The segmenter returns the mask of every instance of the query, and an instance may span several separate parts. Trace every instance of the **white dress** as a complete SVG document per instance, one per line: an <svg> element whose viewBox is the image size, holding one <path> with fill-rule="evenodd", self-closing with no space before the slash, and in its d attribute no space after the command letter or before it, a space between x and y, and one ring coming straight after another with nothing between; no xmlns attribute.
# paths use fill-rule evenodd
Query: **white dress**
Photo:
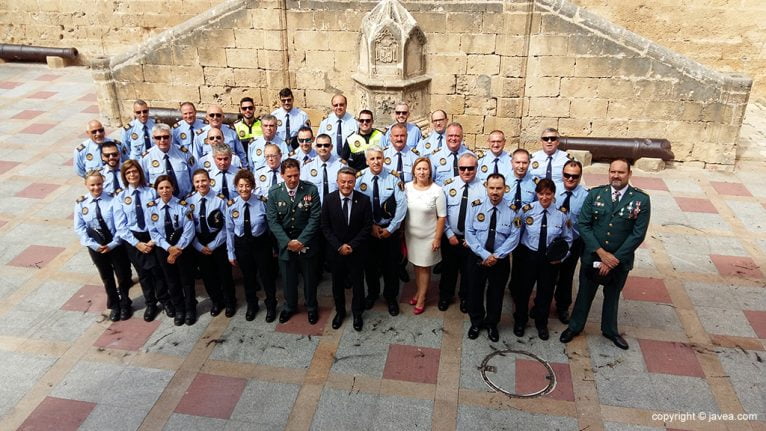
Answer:
<svg viewBox="0 0 766 431"><path fill-rule="evenodd" d="M437 217L446 217L446 200L442 188L433 182L427 190L416 190L412 182L405 184L405 190L408 211L405 221L405 237L408 254L408 260L414 265L425 267L432 266L441 261L441 253L432 251L432 244L434 239L437 220Z"/></svg>

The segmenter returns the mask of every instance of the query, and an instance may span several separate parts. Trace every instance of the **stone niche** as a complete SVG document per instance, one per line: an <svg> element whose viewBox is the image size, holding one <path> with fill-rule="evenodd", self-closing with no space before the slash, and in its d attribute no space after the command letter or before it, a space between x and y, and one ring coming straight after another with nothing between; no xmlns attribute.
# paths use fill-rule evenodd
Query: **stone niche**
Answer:
<svg viewBox="0 0 766 431"><path fill-rule="evenodd" d="M388 127L392 121L392 113L397 101L407 101L410 107L410 121L422 126L426 124L429 107L429 91L430 77L426 76L426 48L427 40L414 18L398 0L383 0L362 19L361 32L358 45L358 70L352 77L355 83L358 107L370 109L374 113L375 127Z"/></svg>

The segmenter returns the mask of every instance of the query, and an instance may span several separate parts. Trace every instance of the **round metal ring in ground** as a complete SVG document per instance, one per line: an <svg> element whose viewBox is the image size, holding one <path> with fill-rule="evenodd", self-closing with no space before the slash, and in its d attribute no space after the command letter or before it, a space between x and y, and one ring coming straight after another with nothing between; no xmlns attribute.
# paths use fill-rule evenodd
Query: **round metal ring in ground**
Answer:
<svg viewBox="0 0 766 431"><path fill-rule="evenodd" d="M501 392L509 397L516 398L533 398L545 395L553 391L556 386L556 378L555 373L551 366L544 360L532 353L518 350L508 349L496 351L486 356L479 368L483 379L487 385L497 392ZM492 382L486 374L487 371L494 371L495 368L487 365L492 358L498 355L503 356L510 353L521 355L530 357L541 363L547 371L546 379L548 380L548 385L541 390L530 394L518 394L506 391Z"/></svg>

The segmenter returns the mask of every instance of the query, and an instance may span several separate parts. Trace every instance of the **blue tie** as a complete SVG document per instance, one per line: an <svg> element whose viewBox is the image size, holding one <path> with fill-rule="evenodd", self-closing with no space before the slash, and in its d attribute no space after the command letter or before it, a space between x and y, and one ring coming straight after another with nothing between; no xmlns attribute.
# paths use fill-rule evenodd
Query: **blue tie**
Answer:
<svg viewBox="0 0 766 431"><path fill-rule="evenodd" d="M134 190L135 200L135 209L137 224L139 228L143 231L145 230L145 219L139 190Z"/></svg>

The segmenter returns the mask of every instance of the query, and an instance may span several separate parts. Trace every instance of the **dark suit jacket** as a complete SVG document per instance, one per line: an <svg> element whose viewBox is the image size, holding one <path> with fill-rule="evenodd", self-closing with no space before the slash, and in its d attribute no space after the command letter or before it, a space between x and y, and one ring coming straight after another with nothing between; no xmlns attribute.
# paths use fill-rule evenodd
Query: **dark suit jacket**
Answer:
<svg viewBox="0 0 766 431"><path fill-rule="evenodd" d="M345 217L342 211L342 202L340 192L337 190L327 195L322 206L321 219L322 231L327 242L328 257L333 258L338 257L338 249L344 244L349 244L353 250L352 257L362 257L366 254L367 242L370 235L372 224L372 214L370 201L368 197L362 193L354 190L351 196L352 205L349 225L346 224Z"/></svg>
<svg viewBox="0 0 766 431"><path fill-rule="evenodd" d="M287 249L287 244L291 239L296 239L309 248L305 257L315 256L320 243L318 239L321 207L319 195L316 188L313 184L301 180L294 200L290 199L285 183L272 186L268 194L268 199L266 207L266 215L270 230L276 237L279 249L279 260L289 260L289 253Z"/></svg>

